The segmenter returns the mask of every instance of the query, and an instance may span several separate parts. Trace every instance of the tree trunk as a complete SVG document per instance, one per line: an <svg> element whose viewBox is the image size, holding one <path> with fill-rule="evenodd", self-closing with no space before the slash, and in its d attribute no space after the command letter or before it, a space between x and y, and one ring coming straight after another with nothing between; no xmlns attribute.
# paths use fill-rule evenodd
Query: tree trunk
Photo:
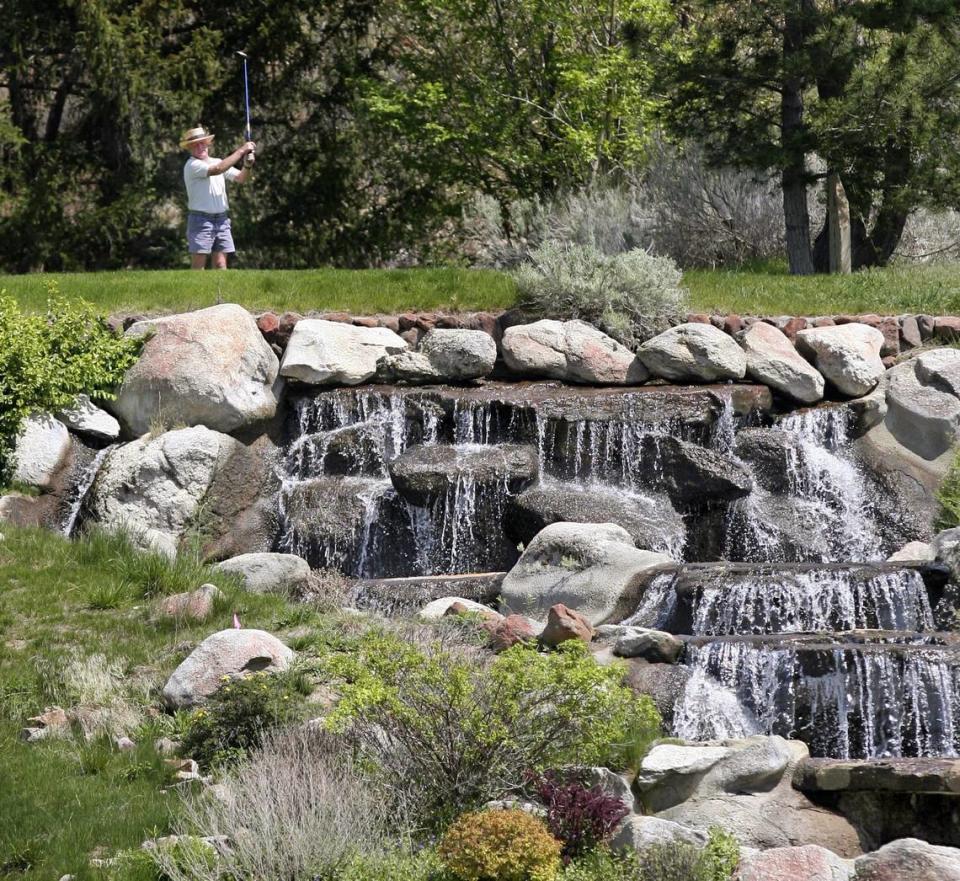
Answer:
<svg viewBox="0 0 960 881"><path fill-rule="evenodd" d="M781 95L781 142L783 150L782 181L786 244L790 273L796 275L809 275L814 273L811 249L809 216L807 201L807 174L805 164L805 133L802 79L789 73L796 65L795 57L802 49L805 36L805 0L800 0L796 8L786 14L783 42L784 80Z"/></svg>

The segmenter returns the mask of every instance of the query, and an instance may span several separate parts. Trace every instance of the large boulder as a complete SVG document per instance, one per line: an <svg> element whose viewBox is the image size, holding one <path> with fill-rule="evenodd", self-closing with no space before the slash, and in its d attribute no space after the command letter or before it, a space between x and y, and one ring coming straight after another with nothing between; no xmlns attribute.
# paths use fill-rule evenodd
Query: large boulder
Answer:
<svg viewBox="0 0 960 881"><path fill-rule="evenodd" d="M510 514L503 526L513 540L527 545L544 527L556 522L615 523L625 529L638 547L660 550L682 546L685 534L684 520L664 494L654 494L641 496L595 486L582 486L570 483L540 483L526 489L510 501Z"/></svg>
<svg viewBox="0 0 960 881"><path fill-rule="evenodd" d="M758 735L744 739L704 744L655 746L643 761L635 784L646 807L659 817L705 832L712 826L721 826L735 836L742 846L763 849L811 844L819 844L844 857L856 856L863 852L857 830L841 815L816 805L792 786L793 771L798 762L808 757L807 747L800 742Z"/></svg>
<svg viewBox="0 0 960 881"><path fill-rule="evenodd" d="M484 331L464 329L433 329L422 339L416 352L407 351L383 356L378 363L378 373L384 380L411 383L438 382L465 382L483 378L492 372L496 362L497 348L494 339Z"/></svg>
<svg viewBox="0 0 960 881"><path fill-rule="evenodd" d="M676 382L712 382L743 379L746 373L747 360L743 350L730 336L709 324L685 323L672 328L645 342L638 350L638 357L652 374Z"/></svg>
<svg viewBox="0 0 960 881"><path fill-rule="evenodd" d="M574 320L564 322L546 319L530 324L512 326L505 331L501 344L504 361L512 371L524 376L552 378L570 382L617 385L643 383L648 377L648 371L633 353L624 346L586 322Z"/></svg>
<svg viewBox="0 0 960 881"><path fill-rule="evenodd" d="M82 394L77 396L73 404L58 414L58 419L75 432L96 441L109 442L116 441L120 434L120 426L117 420L107 412L93 403L87 395Z"/></svg>
<svg viewBox="0 0 960 881"><path fill-rule="evenodd" d="M511 612L523 614L538 620L544 620L551 606L561 603L578 612L594 625L625 616L634 608L645 585L659 567L673 562L665 555L637 549L626 530L614 524L554 523L542 530L530 543L503 582L501 596L503 606Z"/></svg>
<svg viewBox="0 0 960 881"><path fill-rule="evenodd" d="M411 446L389 465L391 480L398 493L413 504L422 506L439 497L460 481L467 480L475 487L504 486L509 493L518 492L536 479L539 469L539 459L536 447L512 444L463 447L437 444Z"/></svg>
<svg viewBox="0 0 960 881"><path fill-rule="evenodd" d="M263 552L242 554L218 563L216 569L239 576L248 591L255 593L284 593L301 589L309 583L311 576L311 571L307 562L297 555L282 553Z"/></svg>
<svg viewBox="0 0 960 881"><path fill-rule="evenodd" d="M294 652L272 635L264 631L255 629L226 629L208 636L173 672L164 687L163 696L168 706L174 709L191 706L200 703L215 692L223 682L223 677L237 676L249 672L286 670L294 656Z"/></svg>
<svg viewBox="0 0 960 881"><path fill-rule="evenodd" d="M790 339L778 328L765 322L757 322L736 337L746 353L747 374L750 378L762 383L801 403L811 404L821 399L824 393L824 378L797 351Z"/></svg>
<svg viewBox="0 0 960 881"><path fill-rule="evenodd" d="M357 385L375 377L378 362L382 357L406 350L409 344L397 334L385 327L365 327L319 319L303 319L297 323L291 336L280 367L281 376L312 385Z"/></svg>
<svg viewBox="0 0 960 881"><path fill-rule="evenodd" d="M690 668L684 665L652 663L639 659L628 659L624 682L636 695L645 695L651 698L666 726L670 726L673 721L675 709L679 699L683 694L691 674Z"/></svg>
<svg viewBox="0 0 960 881"><path fill-rule="evenodd" d="M156 422L189 426L202 425L219 432L230 432L273 417L277 406L278 359L262 336L252 315L238 305L222 304L193 312L137 322L128 329L127 335L148 337L136 364L128 370L111 408L128 431L137 436L146 434Z"/></svg>
<svg viewBox="0 0 960 881"><path fill-rule="evenodd" d="M800 330L797 335L797 347L800 353L811 360L820 373L842 394L852 397L860 397L869 393L884 375L885 369L881 360L880 351L884 343L883 333L873 327L858 323L847 324Z"/></svg>
<svg viewBox="0 0 960 881"><path fill-rule="evenodd" d="M813 844L796 847L781 847L746 854L742 859L734 876L734 881L848 881L853 877L854 861L842 859L826 848Z"/></svg>
<svg viewBox="0 0 960 881"><path fill-rule="evenodd" d="M146 436L112 450L104 461L88 497L89 518L110 530L125 530L139 546L174 555L181 540L194 523L216 474L240 444L231 437L200 426L163 433L155 438Z"/></svg>
<svg viewBox="0 0 960 881"><path fill-rule="evenodd" d="M12 461L12 478L17 483L43 490L51 488L57 474L65 464L71 448L70 436L65 424L45 414L36 414L26 419L17 436Z"/></svg>
<svg viewBox="0 0 960 881"><path fill-rule="evenodd" d="M960 849L933 845L915 838L906 838L890 842L874 852L859 857L855 863L855 881L960 881Z"/></svg>
<svg viewBox="0 0 960 881"><path fill-rule="evenodd" d="M616 829L610 842L611 850L640 850L655 845L670 845L680 843L702 848L707 842L708 834L671 821L649 816L631 815L626 817Z"/></svg>
<svg viewBox="0 0 960 881"><path fill-rule="evenodd" d="M887 411L885 424L896 439L906 448L928 460L936 459L955 445L960 429L960 350L949 348L930 350L891 369L887 375Z"/></svg>
<svg viewBox="0 0 960 881"><path fill-rule="evenodd" d="M616 656L627 658L641 658L652 663L663 663L672 664L677 662L684 648L683 643L673 635L659 630L636 627L626 627L615 643L613 651Z"/></svg>

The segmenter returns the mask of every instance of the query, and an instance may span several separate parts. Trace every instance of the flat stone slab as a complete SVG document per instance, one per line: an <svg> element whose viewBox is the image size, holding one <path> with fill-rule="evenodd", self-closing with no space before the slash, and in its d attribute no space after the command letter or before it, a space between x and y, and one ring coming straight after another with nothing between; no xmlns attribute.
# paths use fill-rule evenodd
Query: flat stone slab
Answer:
<svg viewBox="0 0 960 881"><path fill-rule="evenodd" d="M499 595L505 572L482 573L409 577L362 580L356 583L356 603L359 608L373 608L389 615L408 614L433 601L447 597L460 597L486 605L493 603Z"/></svg>
<svg viewBox="0 0 960 881"><path fill-rule="evenodd" d="M847 760L823 758L809 758L798 763L793 780L794 787L805 792L872 792L879 791L909 793L960 795L960 759L938 758L918 758L863 760Z"/></svg>

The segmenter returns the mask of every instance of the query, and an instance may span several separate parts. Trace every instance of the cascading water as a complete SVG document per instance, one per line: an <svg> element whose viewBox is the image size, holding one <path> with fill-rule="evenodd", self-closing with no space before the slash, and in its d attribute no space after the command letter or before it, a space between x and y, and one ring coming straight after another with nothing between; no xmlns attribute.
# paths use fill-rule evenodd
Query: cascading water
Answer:
<svg viewBox="0 0 960 881"><path fill-rule="evenodd" d="M827 562L878 560L885 557L885 550L867 477L850 450L849 413L845 408L823 407L788 416L780 420L775 427L784 433L786 442L788 490L783 499L759 489L730 507L724 558L780 563L785 559ZM802 537L802 545L784 540L788 523L792 524L792 535Z"/></svg>
<svg viewBox="0 0 960 881"><path fill-rule="evenodd" d="M957 756L960 743L960 656L954 648L917 644L899 645L853 644L762 645L740 640L718 640L689 648L693 687L681 694L675 713L675 726L678 737L702 737L702 714L716 721L719 707L728 705L730 692L738 697L745 719L756 719L760 732L805 739L814 755L848 758L870 758L924 756ZM740 718L728 711L725 717L734 719L727 729L720 720L709 733L712 737L742 736ZM718 701L708 688L713 687L723 698ZM711 683L705 690L704 677Z"/></svg>
<svg viewBox="0 0 960 881"><path fill-rule="evenodd" d="M61 529L62 534L68 538L72 536L79 520L84 503L108 454L115 448L117 444L112 444L99 450L81 474L74 487L72 501L64 519Z"/></svg>

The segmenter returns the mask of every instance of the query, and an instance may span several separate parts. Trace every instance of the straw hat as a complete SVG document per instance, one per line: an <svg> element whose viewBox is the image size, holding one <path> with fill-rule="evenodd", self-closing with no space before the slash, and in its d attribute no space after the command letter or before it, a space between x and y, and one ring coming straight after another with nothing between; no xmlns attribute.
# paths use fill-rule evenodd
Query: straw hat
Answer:
<svg viewBox="0 0 960 881"><path fill-rule="evenodd" d="M193 144L201 142L212 142L215 136L207 132L203 126L197 126L184 131L178 146L184 149L189 149Z"/></svg>

